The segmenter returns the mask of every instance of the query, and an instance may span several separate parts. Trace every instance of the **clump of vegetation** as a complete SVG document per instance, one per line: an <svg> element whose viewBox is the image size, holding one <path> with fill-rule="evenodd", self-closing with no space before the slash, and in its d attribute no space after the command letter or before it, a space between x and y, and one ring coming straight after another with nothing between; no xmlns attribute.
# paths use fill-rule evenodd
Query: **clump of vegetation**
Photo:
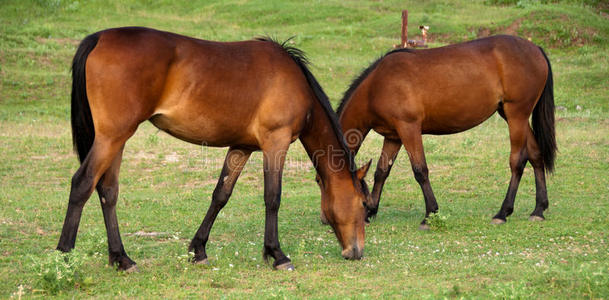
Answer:
<svg viewBox="0 0 609 300"><path fill-rule="evenodd" d="M34 270L37 276L39 286L45 291L54 295L62 291L73 289L80 286L89 284L92 280L91 278L84 278L81 269L86 257L85 254L75 251L68 253L62 253L58 251L48 251L41 257L34 259Z"/></svg>
<svg viewBox="0 0 609 300"><path fill-rule="evenodd" d="M449 217L449 215L438 212L439 213L431 213L426 219L426 223L430 228L432 230L446 230L448 227L446 220L447 221Z"/></svg>

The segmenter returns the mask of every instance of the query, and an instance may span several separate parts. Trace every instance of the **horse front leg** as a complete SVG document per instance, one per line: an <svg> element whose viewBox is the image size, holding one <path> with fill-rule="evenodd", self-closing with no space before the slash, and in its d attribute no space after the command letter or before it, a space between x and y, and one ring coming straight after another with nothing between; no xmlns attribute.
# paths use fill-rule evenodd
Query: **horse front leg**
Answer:
<svg viewBox="0 0 609 300"><path fill-rule="evenodd" d="M202 264L208 264L206 249L206 244L208 240L211 229L216 218L221 209L226 205L236 182L252 151L230 147L227 153L219 179L212 195L212 200L207 212L202 223L196 233L189 246L189 251L194 252L193 263Z"/></svg>
<svg viewBox="0 0 609 300"><path fill-rule="evenodd" d="M398 134L408 153L415 179L421 187L424 197L426 209L425 217L418 229L427 230L430 228L426 223L427 218L432 213L436 213L438 210L438 205L428 177L428 168L426 162L423 146L420 124L401 123L396 128Z"/></svg>
<svg viewBox="0 0 609 300"><path fill-rule="evenodd" d="M263 258L267 261L270 256L274 259L273 268L293 271L294 267L289 258L281 251L278 235L278 211L280 206L282 173L286 155L290 142L290 138L291 134L285 134L277 133L268 139L263 146L264 180L265 220L265 230L264 239Z"/></svg>

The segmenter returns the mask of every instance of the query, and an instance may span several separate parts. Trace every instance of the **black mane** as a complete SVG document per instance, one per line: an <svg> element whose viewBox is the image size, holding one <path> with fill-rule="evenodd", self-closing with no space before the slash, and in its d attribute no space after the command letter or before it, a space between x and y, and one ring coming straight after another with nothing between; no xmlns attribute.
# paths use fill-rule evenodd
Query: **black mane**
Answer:
<svg viewBox="0 0 609 300"><path fill-rule="evenodd" d="M301 50L293 46L288 45L288 42L294 37L292 37L281 43L270 37L260 37L255 40L270 42L274 43L282 47L290 56L293 60L300 68L305 76L317 99L330 121L333 130L339 141L339 143L348 158L349 169L353 177L355 176L356 167L353 155L347 146L336 114L331 105L328 97L316 79L308 68L309 62L304 51Z"/></svg>
<svg viewBox="0 0 609 300"><path fill-rule="evenodd" d="M391 54L401 52L407 52L411 53L415 51L415 50L407 48L398 48L400 49L395 49L388 52L380 57L375 61L358 76L354 79L345 93L341 101L336 113L339 117L348 101L351 97L355 90L368 76L378 65L385 57Z"/></svg>

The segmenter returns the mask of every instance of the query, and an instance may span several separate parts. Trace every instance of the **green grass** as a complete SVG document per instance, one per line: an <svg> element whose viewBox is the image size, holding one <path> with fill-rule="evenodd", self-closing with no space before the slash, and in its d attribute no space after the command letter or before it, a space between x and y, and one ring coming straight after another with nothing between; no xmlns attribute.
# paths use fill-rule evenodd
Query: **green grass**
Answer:
<svg viewBox="0 0 609 300"><path fill-rule="evenodd" d="M36 1L3 1L0 10L0 206L0 297L109 297L346 298L609 298L609 96L609 21L604 3L592 1L565 1L544 5L525 0L523 6L499 1L274 1L137 1L133 2L40 0ZM411 37L419 24L431 25L432 46L467 40L484 34L507 32L524 36L545 47L554 66L559 155L555 174L547 179L550 205L545 223L531 223L526 219L533 208L535 192L532 169L525 169L513 215L504 226L492 226L488 223L501 204L510 177L508 165L509 144L506 124L496 115L477 128L457 135L424 137L432 184L440 206L442 223L429 233L416 230L424 212L422 194L412 175L406 153L400 153L385 188L378 217L366 230L365 259L354 262L342 260L338 243L328 227L319 224L319 194L313 170L301 145L297 141L291 148L286 168L279 224L281 245L298 269L294 272L275 272L261 260L264 220L261 153L253 153L226 208L222 211L212 231L208 249L211 267L190 265L187 246L204 216L226 149L201 148L175 139L144 123L127 145L122 168L118 215L126 251L139 265L140 273L122 274L107 266L106 234L97 198L92 196L84 211L77 243L76 263L61 267L53 255L65 214L71 176L79 164L71 150L69 122L70 61L80 38L100 29L129 25L148 26L212 40L241 40L267 34L284 39L296 34L295 46L305 50L315 67L311 68L335 104L355 75L399 40L400 10L409 9ZM53 293L40 271L47 266L78 271L75 281ZM383 139L373 134L366 141L356 161L377 160ZM160 233L150 237L133 235L139 231Z"/></svg>

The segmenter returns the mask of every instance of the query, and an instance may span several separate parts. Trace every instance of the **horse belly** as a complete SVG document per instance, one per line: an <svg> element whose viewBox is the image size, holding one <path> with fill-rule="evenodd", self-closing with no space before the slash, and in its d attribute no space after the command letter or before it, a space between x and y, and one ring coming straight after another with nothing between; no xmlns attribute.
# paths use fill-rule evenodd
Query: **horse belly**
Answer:
<svg viewBox="0 0 609 300"><path fill-rule="evenodd" d="M446 99L438 103L441 108L434 107L430 108L426 107L425 113L425 117L422 123L422 134L452 134L468 130L480 124L486 120L496 112L500 101L500 97L491 93L481 93L478 95L470 95L470 97L458 97Z"/></svg>
<svg viewBox="0 0 609 300"><path fill-rule="evenodd" d="M247 130L246 126L231 124L223 124L224 122L207 117L204 115L198 115L195 119L169 113L158 113L152 116L149 120L158 128L179 139L192 143L200 145L216 147L223 147L235 145L254 146L255 142L253 139L248 139L246 134Z"/></svg>

